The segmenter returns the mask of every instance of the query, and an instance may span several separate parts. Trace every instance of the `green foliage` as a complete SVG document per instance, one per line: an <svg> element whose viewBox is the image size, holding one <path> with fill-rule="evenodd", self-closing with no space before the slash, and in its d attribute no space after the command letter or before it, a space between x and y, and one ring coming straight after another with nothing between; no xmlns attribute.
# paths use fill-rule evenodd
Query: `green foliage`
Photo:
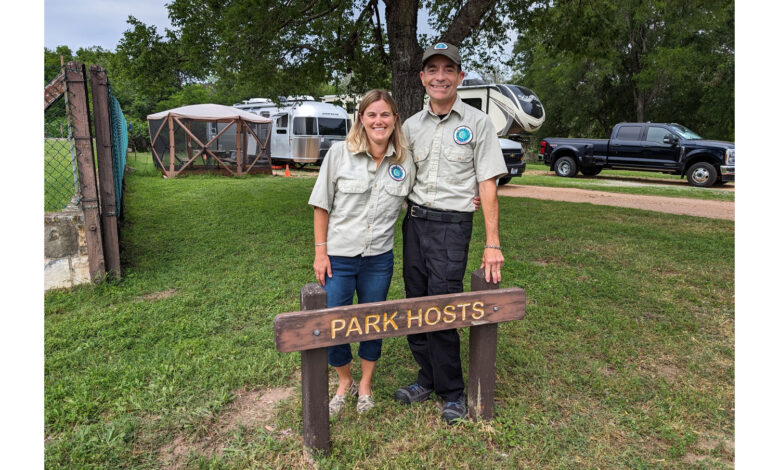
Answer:
<svg viewBox="0 0 780 470"><path fill-rule="evenodd" d="M734 3L726 0L710 2L623 0L617 2L604 0L592 2L558 2L539 6L513 18L519 29L519 36L515 48L517 73L513 80L534 89L545 106L548 118L538 135L605 137L616 122L627 121L680 122L708 138L734 140Z"/></svg>

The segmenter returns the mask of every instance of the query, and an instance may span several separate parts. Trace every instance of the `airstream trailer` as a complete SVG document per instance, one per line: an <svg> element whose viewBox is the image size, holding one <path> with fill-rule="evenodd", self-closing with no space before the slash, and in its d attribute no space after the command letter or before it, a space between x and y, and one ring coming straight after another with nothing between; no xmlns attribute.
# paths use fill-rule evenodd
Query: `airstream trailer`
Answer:
<svg viewBox="0 0 780 470"><path fill-rule="evenodd" d="M300 166L307 164L320 164L333 142L345 140L349 127L347 112L342 107L316 101L310 96L296 96L281 100L281 107L266 98L254 98L232 106L273 119L271 133L271 159L275 162L294 164Z"/></svg>

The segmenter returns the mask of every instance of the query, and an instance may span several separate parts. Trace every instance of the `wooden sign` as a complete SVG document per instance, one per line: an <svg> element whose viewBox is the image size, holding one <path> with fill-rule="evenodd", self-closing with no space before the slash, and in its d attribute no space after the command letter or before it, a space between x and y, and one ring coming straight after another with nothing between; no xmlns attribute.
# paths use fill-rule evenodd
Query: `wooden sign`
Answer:
<svg viewBox="0 0 780 470"><path fill-rule="evenodd" d="M519 287L486 291L477 291L406 299L286 313L277 315L274 321L275 345L280 352L301 351L348 343L463 327L483 325L522 319L525 315L525 291Z"/></svg>

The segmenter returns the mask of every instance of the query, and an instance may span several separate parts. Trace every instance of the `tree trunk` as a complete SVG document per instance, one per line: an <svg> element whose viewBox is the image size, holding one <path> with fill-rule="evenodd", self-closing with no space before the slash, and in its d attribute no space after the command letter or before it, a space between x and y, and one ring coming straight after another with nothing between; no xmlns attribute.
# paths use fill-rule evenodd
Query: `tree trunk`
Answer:
<svg viewBox="0 0 780 470"><path fill-rule="evenodd" d="M386 19L392 75L392 93L398 107L401 119L404 120L422 109L424 92L419 76L422 65L422 58L423 50L420 46L417 39L417 13L419 6L419 0L401 0L386 2Z"/></svg>

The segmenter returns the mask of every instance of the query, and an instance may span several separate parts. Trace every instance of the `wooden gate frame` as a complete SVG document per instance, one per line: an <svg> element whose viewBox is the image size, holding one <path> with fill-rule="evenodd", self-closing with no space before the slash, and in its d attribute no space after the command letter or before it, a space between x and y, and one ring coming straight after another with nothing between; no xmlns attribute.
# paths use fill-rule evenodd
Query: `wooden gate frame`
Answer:
<svg viewBox="0 0 780 470"><path fill-rule="evenodd" d="M266 151L271 134L270 130L264 142L259 138L249 125L241 118L226 120L222 119L210 120L197 119L196 121L209 122L218 122L229 123L204 145L177 116L169 115L166 120L169 134L169 168L162 163L162 159L155 150L155 144L166 124L159 127L155 135L151 136L151 150L166 178L173 178L180 174L198 157L205 153L212 157L228 172L233 176L247 175L264 154L271 167L270 156ZM232 170L229 165L216 156L208 147L214 142L234 124L236 128L236 171ZM175 123L185 132L187 139L187 147L188 159L177 172L175 168ZM259 150L255 158L248 167L244 170L245 149L242 144L244 139L249 133L256 140ZM200 149L193 157L191 141L194 140Z"/></svg>
<svg viewBox="0 0 780 470"><path fill-rule="evenodd" d="M518 320L525 316L525 291L519 288L499 289L500 285L486 282L482 267L471 274L471 292L331 308L327 308L327 293L316 283L306 284L301 290L301 312L293 312L277 315L274 320L275 342L277 349L282 352L301 351L303 437L304 445L307 452L328 454L330 450L328 400L328 379L327 346L371 339L403 336L411 333L408 329L396 329L392 331L380 331L349 340L342 338L334 342L335 334L333 317L329 327L319 328L323 318L350 312L365 319L365 331L370 332L369 312L391 311L400 304L419 306L430 304L428 299L454 303L450 299L475 299L480 297L474 292L493 291L493 298L503 298L508 308L501 308L497 305L490 309L483 303L482 316L472 321L465 320L465 306L464 311L464 321L454 319L447 325L432 325L428 319L429 308L425 314L425 327L414 332L434 331L459 327L470 327L468 397L468 414L471 419L492 419L494 414L495 370L498 322ZM485 311L495 315L490 317Z"/></svg>

